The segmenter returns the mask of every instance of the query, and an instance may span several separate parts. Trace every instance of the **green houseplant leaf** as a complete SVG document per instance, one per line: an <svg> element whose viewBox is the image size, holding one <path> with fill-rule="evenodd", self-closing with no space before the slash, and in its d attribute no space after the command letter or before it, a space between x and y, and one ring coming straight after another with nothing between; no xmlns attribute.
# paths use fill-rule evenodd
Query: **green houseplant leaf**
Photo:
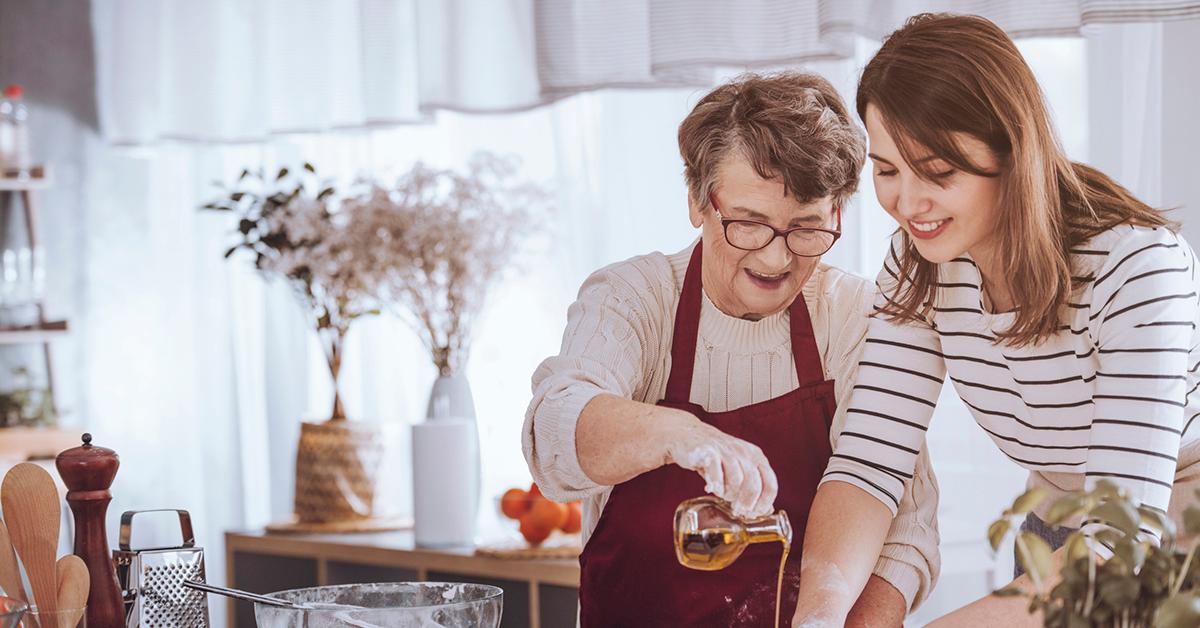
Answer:
<svg viewBox="0 0 1200 628"><path fill-rule="evenodd" d="M1200 509L1190 509L1184 513L1184 526L1187 533L1191 535L1200 534Z"/></svg>
<svg viewBox="0 0 1200 628"><path fill-rule="evenodd" d="M1116 528L1127 535L1134 536L1138 533L1141 517L1135 508L1126 500L1108 499L1095 508L1091 510L1091 516L1100 520Z"/></svg>
<svg viewBox="0 0 1200 628"><path fill-rule="evenodd" d="M1173 521L1160 510L1146 506L1139 506L1138 511L1142 522L1151 528L1159 530L1165 538L1173 538L1176 534L1176 527Z"/></svg>
<svg viewBox="0 0 1200 628"><path fill-rule="evenodd" d="M1016 533L1016 558L1034 583L1034 590L1009 586L995 593L1001 596L1026 596L1030 613L1040 613L1047 628L1151 628L1200 627L1200 561L1194 549L1175 546L1175 523L1163 511L1141 505L1123 489L1110 482L1100 482L1092 491L1068 494L1049 506L1046 518L1059 524L1085 514L1084 521L1105 524L1087 533L1076 530L1067 536L1057 573L1050 547L1042 538L1027 532ZM997 549L1012 530L1014 518L1033 501L1026 492L988 530L988 543ZM1185 513L1185 529L1200 529L1200 508L1193 506ZM1139 537L1141 528L1163 532L1161 545ZM1112 556L1106 560L1092 550L1110 548Z"/></svg>
<svg viewBox="0 0 1200 628"><path fill-rule="evenodd" d="M1039 487L1035 487L1028 490L1015 500L1011 509L1014 514L1024 515L1030 512L1040 503L1044 500L1047 494L1045 489Z"/></svg>
<svg viewBox="0 0 1200 628"><path fill-rule="evenodd" d="M1022 532L1018 535L1017 546L1017 555L1021 565L1033 577L1036 585L1045 582L1050 575L1053 564L1052 551L1047 542L1032 532Z"/></svg>
<svg viewBox="0 0 1200 628"><path fill-rule="evenodd" d="M1086 505L1085 499L1079 495L1069 495L1060 499L1053 504L1047 512L1046 523L1053 526L1059 526L1066 520L1083 512Z"/></svg>
<svg viewBox="0 0 1200 628"><path fill-rule="evenodd" d="M1156 616L1154 626L1158 628L1193 628L1200 625L1200 598L1194 593L1181 593L1173 596L1163 603Z"/></svg>
<svg viewBox="0 0 1200 628"><path fill-rule="evenodd" d="M1005 518L993 522L989 528L987 535L993 552L998 551L1000 545L1008 534L1011 528L1011 523L1009 519Z"/></svg>

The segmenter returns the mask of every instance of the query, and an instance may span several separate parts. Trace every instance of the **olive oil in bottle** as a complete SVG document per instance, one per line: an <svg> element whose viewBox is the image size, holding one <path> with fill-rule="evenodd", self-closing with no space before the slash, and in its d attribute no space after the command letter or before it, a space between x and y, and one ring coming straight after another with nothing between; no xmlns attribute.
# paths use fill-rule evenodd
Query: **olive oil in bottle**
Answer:
<svg viewBox="0 0 1200 628"><path fill-rule="evenodd" d="M677 508L675 516L675 548L679 562L689 568L708 571L720 570L735 562L751 543L782 542L783 548L777 580L775 626L779 624L782 578L792 539L792 529L786 513L781 510L772 515L752 520L743 520L733 515L730 504L711 495L685 500Z"/></svg>
<svg viewBox="0 0 1200 628"><path fill-rule="evenodd" d="M751 520L743 520L734 516L728 503L711 495L687 500L677 508L675 519L676 554L680 563L687 567L700 570L719 570L734 562L751 543L778 542L790 544L792 532L786 512L781 511L769 516Z"/></svg>

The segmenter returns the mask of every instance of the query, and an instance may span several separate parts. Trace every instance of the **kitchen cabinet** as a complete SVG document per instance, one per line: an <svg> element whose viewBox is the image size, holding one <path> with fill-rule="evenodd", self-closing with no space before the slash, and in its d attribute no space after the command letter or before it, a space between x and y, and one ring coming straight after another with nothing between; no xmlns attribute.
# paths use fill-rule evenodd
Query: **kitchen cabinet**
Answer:
<svg viewBox="0 0 1200 628"><path fill-rule="evenodd" d="M374 582L419 581L458 581L494 585L504 590L503 628L568 628L575 625L578 600L579 564L575 559L501 559L475 555L472 548L450 549L417 548L411 530L385 533L346 534L267 534L260 531L225 533L226 581L230 586L258 593L317 586ZM249 603L228 601L228 625L234 628L254 627L253 608Z"/></svg>

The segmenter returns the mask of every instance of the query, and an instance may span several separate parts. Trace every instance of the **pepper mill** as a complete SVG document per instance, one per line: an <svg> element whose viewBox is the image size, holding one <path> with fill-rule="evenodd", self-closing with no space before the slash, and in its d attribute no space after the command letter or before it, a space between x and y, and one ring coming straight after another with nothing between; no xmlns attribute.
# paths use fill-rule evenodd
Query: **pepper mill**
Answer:
<svg viewBox="0 0 1200 628"><path fill-rule="evenodd" d="M63 451L56 457L56 467L68 490L66 498L74 516L75 528L74 554L82 558L89 570L90 584L87 607L87 625L91 628L122 628L125 624L124 603L106 536L105 517L111 498L109 490L119 466L119 458L113 450L91 445L92 435L85 433L82 437L82 446Z"/></svg>

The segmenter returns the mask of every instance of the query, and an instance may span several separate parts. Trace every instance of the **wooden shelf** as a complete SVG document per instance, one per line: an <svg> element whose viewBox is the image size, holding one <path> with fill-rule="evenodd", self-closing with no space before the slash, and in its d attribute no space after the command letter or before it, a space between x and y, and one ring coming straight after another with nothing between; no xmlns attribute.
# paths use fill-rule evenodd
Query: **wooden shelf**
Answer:
<svg viewBox="0 0 1200 628"><path fill-rule="evenodd" d="M11 327L0 327L0 345L25 344L36 344L48 342L64 336L69 332L67 321L50 321L40 325L15 328Z"/></svg>
<svg viewBox="0 0 1200 628"><path fill-rule="evenodd" d="M43 304L39 301L35 303L37 315L35 324L27 327L7 328L0 327L0 345L27 344L42 344L41 352L45 370L46 387L49 397L49 408L52 414L57 414L57 405L55 401L55 379L50 341L68 332L66 321L47 321ZM33 191L49 188L52 180L50 168L44 164L38 164L26 171L18 172L0 171L0 191L7 201L10 194L20 197L25 229L26 244L32 250L37 250L39 240ZM8 214L17 204L6 202L0 205L0 223L7 222Z"/></svg>
<svg viewBox="0 0 1200 628"><path fill-rule="evenodd" d="M0 461L21 462L36 459L52 458L62 451L79 445L81 431L47 427L10 427L0 429Z"/></svg>
<svg viewBox="0 0 1200 628"><path fill-rule="evenodd" d="M26 191L46 189L52 185L52 179L49 166L37 165L30 169L27 175L15 176L10 176L0 173L0 191Z"/></svg>

